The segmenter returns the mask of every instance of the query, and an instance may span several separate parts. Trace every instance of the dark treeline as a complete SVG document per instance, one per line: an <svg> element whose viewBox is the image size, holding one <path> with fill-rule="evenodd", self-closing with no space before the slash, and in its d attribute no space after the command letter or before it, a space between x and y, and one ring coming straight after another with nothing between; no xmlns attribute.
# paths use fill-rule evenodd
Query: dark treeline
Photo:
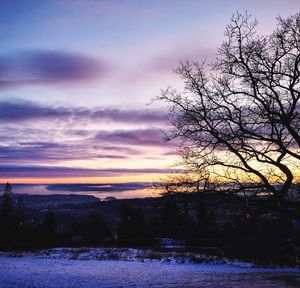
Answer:
<svg viewBox="0 0 300 288"><path fill-rule="evenodd" d="M0 243L1 249L35 249L47 247L68 246L99 246L103 245L128 246L156 246L161 238L183 239L190 249L202 249L206 247L215 247L210 252L222 251L226 256L255 258L283 262L295 263L299 261L300 233L299 215L287 212L283 214L273 210L270 202L261 200L259 204L253 202L251 210L243 204L242 200L237 198L229 200L220 195L188 195L184 194L164 196L156 201L155 207L132 205L128 201L116 200L121 203L113 217L107 219L100 209L88 209L84 215L79 215L72 211L68 221L63 221L59 213L50 209L43 209L41 216L38 220L33 220L31 211L25 206L21 195L13 201L11 185L6 184L1 201L0 228L1 234ZM299 204L295 203L295 208L299 211Z"/></svg>

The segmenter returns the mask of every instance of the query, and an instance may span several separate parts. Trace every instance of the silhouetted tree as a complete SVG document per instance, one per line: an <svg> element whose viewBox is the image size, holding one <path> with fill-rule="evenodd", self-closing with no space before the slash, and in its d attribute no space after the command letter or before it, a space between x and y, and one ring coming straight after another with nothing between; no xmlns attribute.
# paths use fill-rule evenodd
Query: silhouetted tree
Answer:
<svg viewBox="0 0 300 288"><path fill-rule="evenodd" d="M85 219L76 225L75 229L74 229L73 233L83 239L81 240L90 244L96 244L103 240L110 239L111 239L111 232L109 228L105 222L100 214L101 213L89 213Z"/></svg>
<svg viewBox="0 0 300 288"><path fill-rule="evenodd" d="M17 229L23 229L25 222L25 210L23 197L24 196L20 195L17 200L15 212L16 220Z"/></svg>
<svg viewBox="0 0 300 288"><path fill-rule="evenodd" d="M6 183L4 187L2 196L1 211L2 214L8 217L8 215L12 215L13 208L12 207L12 194L13 196L12 186L8 183Z"/></svg>
<svg viewBox="0 0 300 288"><path fill-rule="evenodd" d="M56 226L57 224L54 212L50 211L49 211L44 215L43 222L40 227L40 238L41 238L43 242L49 243L53 242L52 243L56 240Z"/></svg>
<svg viewBox="0 0 300 288"><path fill-rule="evenodd" d="M202 237L207 237L211 229L212 223L211 219L212 220L210 216L207 208L205 204L204 200L200 201L199 200L196 207L197 213L197 236Z"/></svg>
<svg viewBox="0 0 300 288"><path fill-rule="evenodd" d="M118 238L122 239L123 238L127 238L131 237L132 232L131 231L131 211L129 206L127 205L129 204L122 204L120 208L120 220L118 228Z"/></svg>
<svg viewBox="0 0 300 288"><path fill-rule="evenodd" d="M1 240L5 242L9 242L12 241L12 237L14 230L14 224L12 198L13 190L12 192L12 187L8 182L4 187L1 202L0 220L1 222L1 234L2 238Z"/></svg>
<svg viewBox="0 0 300 288"><path fill-rule="evenodd" d="M180 210L175 201L166 197L164 203L162 207L161 216L162 230L161 232L163 237L181 238L183 236L182 234L184 222Z"/></svg>
<svg viewBox="0 0 300 288"><path fill-rule="evenodd" d="M127 204L126 203L121 205L120 210L120 220L118 228L118 235L119 239L140 239L147 238L148 236L147 225L145 221L143 211L139 208L132 208Z"/></svg>
<svg viewBox="0 0 300 288"><path fill-rule="evenodd" d="M24 205L23 196L19 196L17 200L17 201L14 214L14 222L16 235L15 236L15 241L21 244L25 241L26 236L25 235L27 231L26 232L25 221L25 209Z"/></svg>
<svg viewBox="0 0 300 288"><path fill-rule="evenodd" d="M270 193L280 208L289 192L293 189L295 182L295 173L299 167L300 127L300 13L284 19L279 16L277 28L270 36L259 36L256 32L257 20L252 21L250 16L237 13L231 20L225 31L226 38L219 50L215 61L209 65L203 63L182 63L176 71L183 80L185 88L183 93L171 88L164 90L158 98L168 104L173 128L168 135L168 139L180 138L183 142L181 154L186 170L187 180L169 183L168 188L182 186L187 190L214 190L238 193L248 198L263 192Z"/></svg>

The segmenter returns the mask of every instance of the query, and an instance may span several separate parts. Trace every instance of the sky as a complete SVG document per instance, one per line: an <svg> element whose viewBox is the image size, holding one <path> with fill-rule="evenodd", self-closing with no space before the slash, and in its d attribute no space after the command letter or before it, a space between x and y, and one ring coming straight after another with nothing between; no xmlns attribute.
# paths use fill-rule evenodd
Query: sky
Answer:
<svg viewBox="0 0 300 288"><path fill-rule="evenodd" d="M276 26L276 16L286 17L300 11L300 0L268 0L186 1L100 0L53 0L49 1L27 0L20 1L0 0L0 182L25 183L96 183L151 182L166 174L176 171L177 149L175 143L163 142L163 131L168 130L167 109L160 103L151 101L169 84L179 89L183 85L173 71L181 61L213 60L218 46L222 43L225 28L233 13L246 11L259 21L258 33L269 34Z"/></svg>

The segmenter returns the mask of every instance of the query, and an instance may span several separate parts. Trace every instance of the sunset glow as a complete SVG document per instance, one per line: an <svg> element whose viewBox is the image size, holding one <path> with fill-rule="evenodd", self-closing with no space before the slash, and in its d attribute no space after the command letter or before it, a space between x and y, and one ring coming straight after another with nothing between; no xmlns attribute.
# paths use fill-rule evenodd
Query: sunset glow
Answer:
<svg viewBox="0 0 300 288"><path fill-rule="evenodd" d="M167 111L161 104L151 100L171 83L181 88L182 84L173 71L180 61L191 60L212 59L223 38L223 29L234 11L247 11L259 19L261 33L269 33L274 29L277 15L286 16L299 9L299 0L277 1L188 1L189 5L184 1L153 1L150 6L148 1L40 1L5 1L0 2L0 35L1 39L0 56L0 182L23 183L100 183L151 182L176 171L177 152L175 144L163 142L163 130L168 128Z"/></svg>

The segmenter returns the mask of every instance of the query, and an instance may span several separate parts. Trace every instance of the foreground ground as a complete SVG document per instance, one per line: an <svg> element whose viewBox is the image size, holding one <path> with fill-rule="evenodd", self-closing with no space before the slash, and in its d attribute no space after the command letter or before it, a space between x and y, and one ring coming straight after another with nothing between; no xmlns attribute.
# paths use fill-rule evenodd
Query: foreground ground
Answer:
<svg viewBox="0 0 300 288"><path fill-rule="evenodd" d="M215 287L263 288L300 287L300 270L296 269L281 268L279 269L257 268L241 263L219 264L213 263L207 264L178 263L174 261L139 259L131 258L131 261L119 260L95 260L94 257L78 257L74 260L64 256L65 253L57 253L51 252L50 254L46 253L28 253L15 255L11 254L1 254L0 259L0 287L3 288L76 288L96 288L139 287L204 287L208 288Z"/></svg>

